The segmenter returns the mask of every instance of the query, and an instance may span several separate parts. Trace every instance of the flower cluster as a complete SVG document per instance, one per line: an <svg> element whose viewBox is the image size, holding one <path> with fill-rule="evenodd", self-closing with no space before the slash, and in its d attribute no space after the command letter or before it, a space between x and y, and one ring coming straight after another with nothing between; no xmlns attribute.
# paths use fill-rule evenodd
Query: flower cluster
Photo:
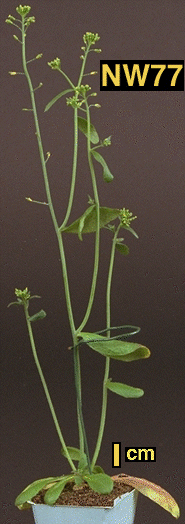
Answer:
<svg viewBox="0 0 185 524"><path fill-rule="evenodd" d="M25 22L25 26L27 26L27 28L30 24L35 22L35 18L33 15L32 17L28 17Z"/></svg>
<svg viewBox="0 0 185 524"><path fill-rule="evenodd" d="M27 303L31 296L29 291L27 287L23 290L22 290L15 288L15 295L17 296L18 300L18 302L23 304Z"/></svg>
<svg viewBox="0 0 185 524"><path fill-rule="evenodd" d="M54 59L53 61L49 62L48 63L48 64L52 69L59 70L61 69L61 60L58 58Z"/></svg>
<svg viewBox="0 0 185 524"><path fill-rule="evenodd" d="M103 146L107 146L111 145L111 136L110 136L106 138L105 138L102 143Z"/></svg>
<svg viewBox="0 0 185 524"><path fill-rule="evenodd" d="M120 210L120 217L122 225L127 227L130 226L130 222L135 219L137 218L137 216L133 216L133 215L128 209L122 208L124 209Z"/></svg>
<svg viewBox="0 0 185 524"><path fill-rule="evenodd" d="M83 35L83 40L86 45L91 45L96 44L94 43L100 39L100 38L97 32L95 35L95 33L87 32Z"/></svg>
<svg viewBox="0 0 185 524"><path fill-rule="evenodd" d="M19 16L24 17L30 12L31 8L30 6L25 6L19 5L16 9L16 11L21 15Z"/></svg>
<svg viewBox="0 0 185 524"><path fill-rule="evenodd" d="M78 93L84 97L85 97L87 91L91 90L91 88L87 83L84 87L84 85L80 85L80 86L76 88L77 93Z"/></svg>
<svg viewBox="0 0 185 524"><path fill-rule="evenodd" d="M69 105L71 106L75 109L76 108L80 108L81 106L84 102L84 100L79 100L77 96L78 95L74 95L73 97L66 98L66 102L69 107Z"/></svg>

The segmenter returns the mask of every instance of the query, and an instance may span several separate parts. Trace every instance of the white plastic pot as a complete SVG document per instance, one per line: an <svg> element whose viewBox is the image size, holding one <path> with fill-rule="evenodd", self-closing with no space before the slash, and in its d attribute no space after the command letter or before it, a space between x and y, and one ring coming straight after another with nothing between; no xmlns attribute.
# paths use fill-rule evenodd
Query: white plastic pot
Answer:
<svg viewBox="0 0 185 524"><path fill-rule="evenodd" d="M50 506L42 504L33 504L32 506L35 522L37 524L99 524L103 523L116 524L134 524L134 520L138 493L134 488L132 491L124 494L114 500L114 507L96 507L64 506Z"/></svg>

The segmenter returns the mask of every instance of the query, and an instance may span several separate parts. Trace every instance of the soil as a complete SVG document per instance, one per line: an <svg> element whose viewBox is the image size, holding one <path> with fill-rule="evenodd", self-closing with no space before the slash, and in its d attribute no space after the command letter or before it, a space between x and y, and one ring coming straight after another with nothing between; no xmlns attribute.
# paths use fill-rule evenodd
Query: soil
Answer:
<svg viewBox="0 0 185 524"><path fill-rule="evenodd" d="M108 506L113 507L115 499L125 493L133 490L133 488L124 484L123 485L123 481L115 480L112 492L108 494L100 494L93 491L85 481L81 486L77 486L73 483L68 483L59 497L55 505L85 506L102 506L106 507ZM44 500L45 490L41 490L32 500L38 504L43 504Z"/></svg>

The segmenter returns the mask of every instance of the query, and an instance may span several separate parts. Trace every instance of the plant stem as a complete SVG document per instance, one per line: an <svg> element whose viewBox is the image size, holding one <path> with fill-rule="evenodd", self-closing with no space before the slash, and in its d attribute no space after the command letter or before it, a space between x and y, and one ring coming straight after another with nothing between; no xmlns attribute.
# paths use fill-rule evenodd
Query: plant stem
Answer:
<svg viewBox="0 0 185 524"><path fill-rule="evenodd" d="M70 194L68 204L66 215L63 222L60 227L61 231L66 225L70 215L73 202L75 186L76 178L77 161L78 143L78 110L76 107L74 110L74 149L73 160L72 177L70 190ZM79 78L77 88L80 86L83 75L84 70L88 53L89 51L89 45L86 51L79 76ZM67 76L64 72L60 70L60 71L74 89L75 89L75 87Z"/></svg>
<svg viewBox="0 0 185 524"><path fill-rule="evenodd" d="M38 119L34 92L30 76L27 67L26 61L25 38L24 24L24 20L22 17L22 53L23 69L28 82L30 93L33 112L35 124L36 133L42 168L46 192L48 204L51 215L59 246L61 260L63 273L65 291L67 308L70 325L72 333L73 335L75 332L75 328L71 303L69 287L67 271L64 249L62 238L59 229L53 205L50 190L45 159L44 154L41 136Z"/></svg>
<svg viewBox="0 0 185 524"><path fill-rule="evenodd" d="M77 398L77 410L79 426L79 433L81 437L81 441L82 445L81 444L80 451L83 453L85 447L85 451L87 458L87 463L90 475L92 473L91 470L91 465L88 446L85 428L82 409L82 403L80 382L80 376L79 369L80 371L79 354L79 350L77 346L75 346L73 350L74 360L74 368L75 382Z"/></svg>
<svg viewBox="0 0 185 524"><path fill-rule="evenodd" d="M35 101L35 97L33 88L30 76L28 72L26 60L25 39L24 23L24 19L22 19L22 53L23 69L28 82L30 93L35 124L37 138L40 157L44 179L47 198L48 204L54 227L58 241L59 248L62 267L63 276L65 292L67 309L73 340L75 340L75 331L76 331L74 322L72 309L70 295L68 279L66 262L62 236L59 229L55 213L52 202L48 178L46 165L43 148L36 107ZM30 333L30 327L29 330ZM65 455L68 456L68 454Z"/></svg>
<svg viewBox="0 0 185 524"><path fill-rule="evenodd" d="M36 349L32 330L31 323L29 319L28 308L25 304L24 308L26 319L29 335L31 345L34 359L45 393L49 406L51 413L60 442L62 446L63 451L65 451L65 454L68 461L73 471L76 471L76 468L70 456L66 445L59 425L58 421L50 395L48 389L38 358Z"/></svg>
<svg viewBox="0 0 185 524"><path fill-rule="evenodd" d="M70 192L67 210L66 215L62 224L60 228L62 230L65 226L66 225L70 215L73 202L75 186L76 178L77 161L78 145L78 110L76 107L74 110L74 146L73 161L72 176L71 183Z"/></svg>
<svg viewBox="0 0 185 524"><path fill-rule="evenodd" d="M109 376L110 362L110 357L106 357L105 369L104 376L103 384L102 407L101 414L99 431L96 446L91 465L92 469L93 469L96 463L100 450L104 431L105 425L107 406L107 381ZM120 223L115 233L113 239L110 260L109 269L107 282L106 299L106 325L107 329L111 327L110 324L111 311L110 306L110 297L112 278L113 270L115 255L116 242L118 233L121 226ZM110 331L107 331L107 337L110 337Z"/></svg>
<svg viewBox="0 0 185 524"><path fill-rule="evenodd" d="M33 86L27 67L25 43L25 21L22 17L22 52L23 70L28 82L30 93L33 113L40 157L44 179L45 186L48 204L58 242L62 267L66 301L69 320L73 341L75 347L74 354L75 380L77 399L77 412L79 432L80 448L83 453L85 447L88 463L90 474L91 472L90 459L89 454L85 429L82 411L81 378L80 373L80 364L79 351L77 347L77 334L74 322L69 286L66 262L62 235L59 228L54 209L51 196L42 142L38 119ZM83 327L89 317L93 301L97 276L99 256L99 203L94 170L90 150L90 115L87 103L88 136L87 141L88 156L92 179L95 201L97 208L97 227L95 249L95 257L94 268L91 291L87 310L83 322ZM27 316L27 324L34 357L37 367L44 389L52 414L58 434L62 442L69 462L74 470L74 465L71 460L62 436L47 387L38 359L36 352L31 325L29 321L29 316ZM78 141L78 132L77 109L74 110L74 147L73 162L72 177L69 200L66 215L62 227L67 223L71 210L73 201L76 177ZM79 78L78 85L80 85L84 70L87 56L90 45L86 50ZM61 71L72 87L75 87L64 73Z"/></svg>
<svg viewBox="0 0 185 524"><path fill-rule="evenodd" d="M94 195L94 199L96 207L96 231L95 244L94 267L92 281L89 299L85 315L83 320L77 331L79 334L81 330L82 331L87 322L89 318L93 303L95 292L98 272L99 262L99 255L100 233L100 209L98 193L94 168L92 160L91 152L90 133L90 112L87 101L86 99L87 122L88 123L87 130L88 128L87 144L87 149L89 166L91 174L93 190Z"/></svg>

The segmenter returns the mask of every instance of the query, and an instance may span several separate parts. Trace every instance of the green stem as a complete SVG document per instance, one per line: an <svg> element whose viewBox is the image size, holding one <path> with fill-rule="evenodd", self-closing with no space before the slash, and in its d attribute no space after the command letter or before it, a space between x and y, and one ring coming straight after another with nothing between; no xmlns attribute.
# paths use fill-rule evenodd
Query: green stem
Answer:
<svg viewBox="0 0 185 524"><path fill-rule="evenodd" d="M62 238L59 229L53 205L50 190L45 159L44 154L41 135L39 125L36 106L35 99L34 91L29 73L27 68L26 59L25 38L24 23L24 19L22 19L22 53L23 69L28 82L30 93L35 125L37 139L44 180L48 204L54 227L57 236L59 247L62 266L64 282L66 301L69 320L72 333L73 335L75 332L75 328L71 303L69 287L67 271L64 249Z"/></svg>
<svg viewBox="0 0 185 524"><path fill-rule="evenodd" d="M58 69L59 71L65 78L73 89L75 90L75 86L74 85L69 78L65 73L63 73L65 72L60 69Z"/></svg>
<svg viewBox="0 0 185 524"><path fill-rule="evenodd" d="M83 320L77 331L79 333L82 331L87 322L89 318L93 303L96 287L99 263L99 256L100 234L100 209L98 193L94 168L92 160L91 152L90 131L90 113L87 101L85 101L86 107L88 128L87 145L87 149L89 166L91 174L93 190L94 195L94 199L96 207L96 229L95 244L94 267L90 292L89 299L85 315Z"/></svg>
<svg viewBox="0 0 185 524"><path fill-rule="evenodd" d="M76 107L74 110L74 149L73 160L72 177L71 184L70 193L67 210L66 215L62 224L59 229L62 230L66 225L70 215L74 197L75 184L76 178L77 161L78 141L78 110ZM88 54L90 45L87 49L86 49L84 58L81 69L77 86L77 89L81 84L81 82L83 75ZM76 89L75 87L65 73L61 70L60 71L74 89L75 91Z"/></svg>
<svg viewBox="0 0 185 524"><path fill-rule="evenodd" d="M80 74L79 77L78 84L78 88L81 84L81 82L82 80L85 67L87 58L90 48L90 44L88 44L86 49L85 52L83 61Z"/></svg>
<svg viewBox="0 0 185 524"><path fill-rule="evenodd" d="M66 302L68 314L73 340L75 340L75 330L76 332L73 316L69 287L67 269L64 249L62 237L60 233L52 202L46 166L40 130L39 125L35 100L34 92L30 76L28 72L26 61L25 39L24 24L24 19L22 19L22 51L23 69L28 82L30 93L33 111L37 138L40 157L44 179L47 198L48 204L50 211L54 227L58 241L59 248L62 267L63 276ZM82 436L82 430L81 433Z"/></svg>
<svg viewBox="0 0 185 524"><path fill-rule="evenodd" d="M79 350L76 348L74 351L74 362L75 382L77 401L77 415L79 435L80 450L83 454L85 446L86 453L88 462L89 472L91 472L89 452L88 447L85 428L83 417L82 406L81 376L80 367L80 359ZM64 220L60 228L62 230L65 226L69 218L73 202L75 186L76 176L77 163L78 141L78 110L74 108L74 143L73 166L70 193L66 215ZM82 65L77 87L79 87L82 79L85 66L86 60L88 53L87 49ZM73 337L73 341L75 348L77 343L76 333Z"/></svg>
<svg viewBox="0 0 185 524"><path fill-rule="evenodd" d="M60 228L62 230L65 226L66 225L70 215L73 202L75 186L76 178L77 163L78 143L78 111L76 107L74 110L74 146L73 161L72 176L71 183L70 192L67 210L65 218Z"/></svg>
<svg viewBox="0 0 185 524"><path fill-rule="evenodd" d="M97 461L101 446L102 442L105 425L107 406L107 392L108 394L107 385L107 381L109 376L110 362L110 358L106 357L105 369L104 376L103 385L102 406L100 422L99 431L96 446L91 465L92 469L93 469ZM113 239L110 260L109 269L107 282L106 299L106 325L107 329L111 327L110 324L111 311L110 306L111 287L113 270L115 255L116 242L118 233L121 226L120 223L115 233ZM110 337L110 331L107 331L107 337Z"/></svg>
<svg viewBox="0 0 185 524"><path fill-rule="evenodd" d="M75 382L77 398L77 410L79 426L79 431L81 438L81 442L82 444L80 448L81 453L83 453L85 447L85 451L87 458L87 462L90 475L91 473L91 466L89 452L86 434L83 416L82 407L81 388L80 379L80 375L79 371L80 369L79 354L79 350L77 346L75 346L73 350L74 362L74 368Z"/></svg>
<svg viewBox="0 0 185 524"><path fill-rule="evenodd" d="M49 184L41 136L38 119L33 86L27 67L25 44L25 21L22 17L22 52L23 70L28 82L29 87L34 118L39 151L43 173L47 199L54 227L58 241L62 268L65 292L66 302L69 320L74 345L76 346L77 338L72 309L69 286L66 262L62 236L57 221L52 201ZM81 381L80 370L80 362L78 350L77 349L74 358L76 390L77 398L77 410L79 433L80 447L83 452L85 446L90 473L91 472L90 461L82 411ZM27 316L28 328L34 356L37 367L52 414L58 434L60 435L61 441L64 445L65 452L69 462L74 467L69 455L62 436L47 387L37 356L31 326ZM67 221L70 214L73 201L76 176L77 159L78 137L77 112L75 109L74 120L74 147L73 164L71 188L67 212L63 224L64 225ZM88 155L92 178L95 200L97 207L97 226L96 243L95 266L98 265L99 253L99 204L94 171L90 153L90 117L88 108ZM97 269L95 267L90 299L84 321L84 326L91 310L95 289L95 283L97 275ZM88 52L87 48L81 70L78 85L80 85L84 70L86 60ZM64 73L61 71L72 87L75 87Z"/></svg>
<svg viewBox="0 0 185 524"><path fill-rule="evenodd" d="M58 421L50 395L48 389L38 358L36 349L32 330L31 323L29 319L28 308L26 304L24 307L26 319L29 335L31 346L35 363L42 383L44 390L49 406L51 413L55 426L62 448L65 453L67 459L73 471L76 471L76 468L70 456L66 445L59 425Z"/></svg>

